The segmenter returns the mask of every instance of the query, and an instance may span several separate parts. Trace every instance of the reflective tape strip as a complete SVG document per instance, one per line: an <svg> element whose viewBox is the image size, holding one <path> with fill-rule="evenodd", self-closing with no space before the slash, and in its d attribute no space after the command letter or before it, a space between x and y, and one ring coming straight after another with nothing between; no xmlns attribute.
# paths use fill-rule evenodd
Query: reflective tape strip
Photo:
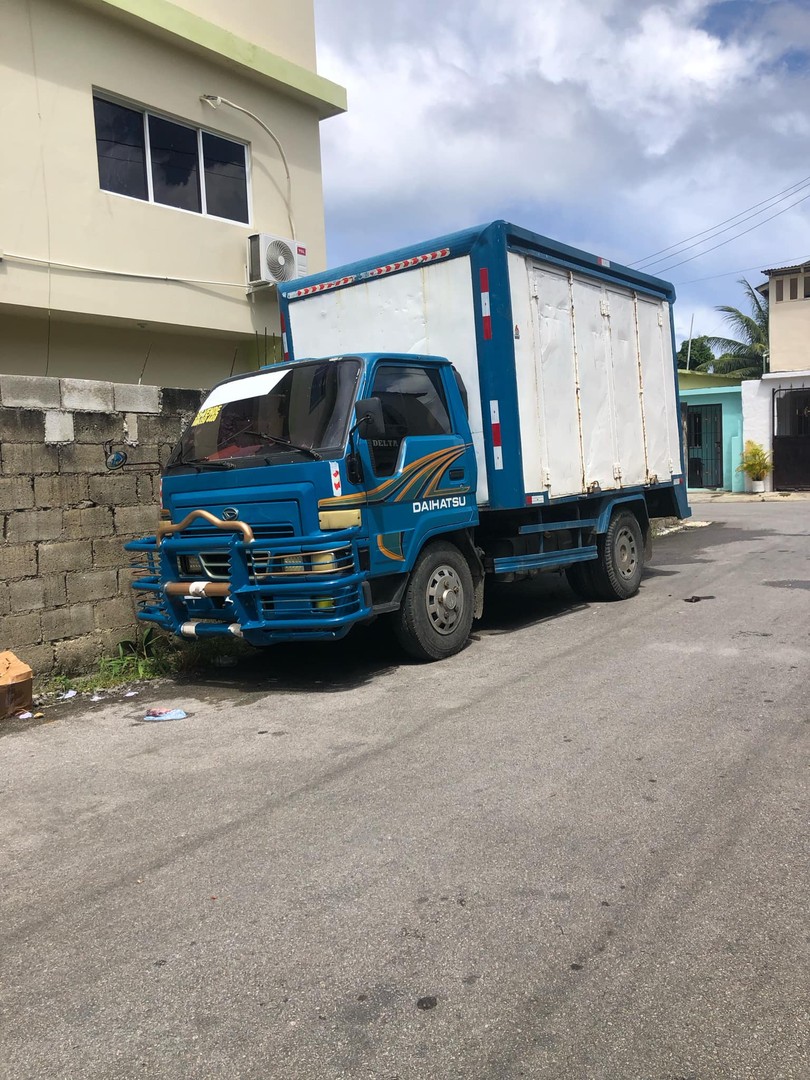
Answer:
<svg viewBox="0 0 810 1080"><path fill-rule="evenodd" d="M479 280L481 295L482 323L484 340L492 340L492 324L490 310L490 299L488 273L488 268L481 268L479 272Z"/></svg>
<svg viewBox="0 0 810 1080"><path fill-rule="evenodd" d="M499 405L497 400L490 400L490 411L493 451L494 466L496 470L503 470L502 438L499 415Z"/></svg>

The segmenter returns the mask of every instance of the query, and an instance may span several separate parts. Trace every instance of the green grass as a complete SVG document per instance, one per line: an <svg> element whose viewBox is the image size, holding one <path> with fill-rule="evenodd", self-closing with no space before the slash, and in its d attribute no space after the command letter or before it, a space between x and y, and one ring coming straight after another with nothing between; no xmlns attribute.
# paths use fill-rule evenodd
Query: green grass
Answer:
<svg viewBox="0 0 810 1080"><path fill-rule="evenodd" d="M248 654L249 650L243 643L228 639L184 642L164 635L150 626L134 638L119 642L115 654L100 658L96 671L73 675L62 673L52 674L39 688L41 693L53 693L73 689L80 693L89 693L103 689L112 689L136 682L175 676L187 676L208 669L227 657L237 660Z"/></svg>

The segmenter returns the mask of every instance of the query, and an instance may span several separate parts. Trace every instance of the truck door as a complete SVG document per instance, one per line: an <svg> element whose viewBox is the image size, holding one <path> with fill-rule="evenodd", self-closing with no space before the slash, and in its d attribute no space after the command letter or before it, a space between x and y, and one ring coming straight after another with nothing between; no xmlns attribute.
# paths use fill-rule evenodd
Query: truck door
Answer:
<svg viewBox="0 0 810 1080"><path fill-rule="evenodd" d="M368 497L367 507L373 572L384 574L410 568L426 537L477 522L475 458L465 416L454 421L440 367L382 361L376 365L370 395L381 400L385 433L367 440L359 440Z"/></svg>

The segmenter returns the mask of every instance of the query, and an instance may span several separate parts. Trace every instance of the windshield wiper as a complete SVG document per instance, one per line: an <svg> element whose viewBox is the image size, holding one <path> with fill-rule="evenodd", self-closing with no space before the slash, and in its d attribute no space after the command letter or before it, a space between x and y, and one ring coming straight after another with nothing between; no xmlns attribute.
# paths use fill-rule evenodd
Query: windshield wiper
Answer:
<svg viewBox="0 0 810 1080"><path fill-rule="evenodd" d="M234 462L225 460L187 459L181 456L174 462L169 464L173 466L180 465L195 468L198 472L207 468L218 469L233 469L235 466Z"/></svg>
<svg viewBox="0 0 810 1080"><path fill-rule="evenodd" d="M306 446L293 443L288 440L262 432L247 428L240 431L237 435L245 434L259 438L264 441L276 445L278 445L307 454L312 458L316 460L323 460L322 456L311 447Z"/></svg>

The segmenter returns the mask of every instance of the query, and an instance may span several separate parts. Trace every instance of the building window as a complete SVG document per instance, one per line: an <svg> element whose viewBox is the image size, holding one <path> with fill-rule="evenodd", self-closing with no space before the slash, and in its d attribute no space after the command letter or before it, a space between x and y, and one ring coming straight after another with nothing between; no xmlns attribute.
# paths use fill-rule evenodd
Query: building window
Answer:
<svg viewBox="0 0 810 1080"><path fill-rule="evenodd" d="M803 298L810 298L810 275L804 277L803 282Z"/></svg>
<svg viewBox="0 0 810 1080"><path fill-rule="evenodd" d="M790 299L795 301L798 297L798 278L796 277L791 278L789 283L790 289Z"/></svg>
<svg viewBox="0 0 810 1080"><path fill-rule="evenodd" d="M100 188L108 191L197 213L248 223L247 158L245 145L199 129L94 95L94 107Z"/></svg>
<svg viewBox="0 0 810 1080"><path fill-rule="evenodd" d="M784 295L784 283L783 279L777 279L775 283L775 298L777 302L783 301Z"/></svg>

